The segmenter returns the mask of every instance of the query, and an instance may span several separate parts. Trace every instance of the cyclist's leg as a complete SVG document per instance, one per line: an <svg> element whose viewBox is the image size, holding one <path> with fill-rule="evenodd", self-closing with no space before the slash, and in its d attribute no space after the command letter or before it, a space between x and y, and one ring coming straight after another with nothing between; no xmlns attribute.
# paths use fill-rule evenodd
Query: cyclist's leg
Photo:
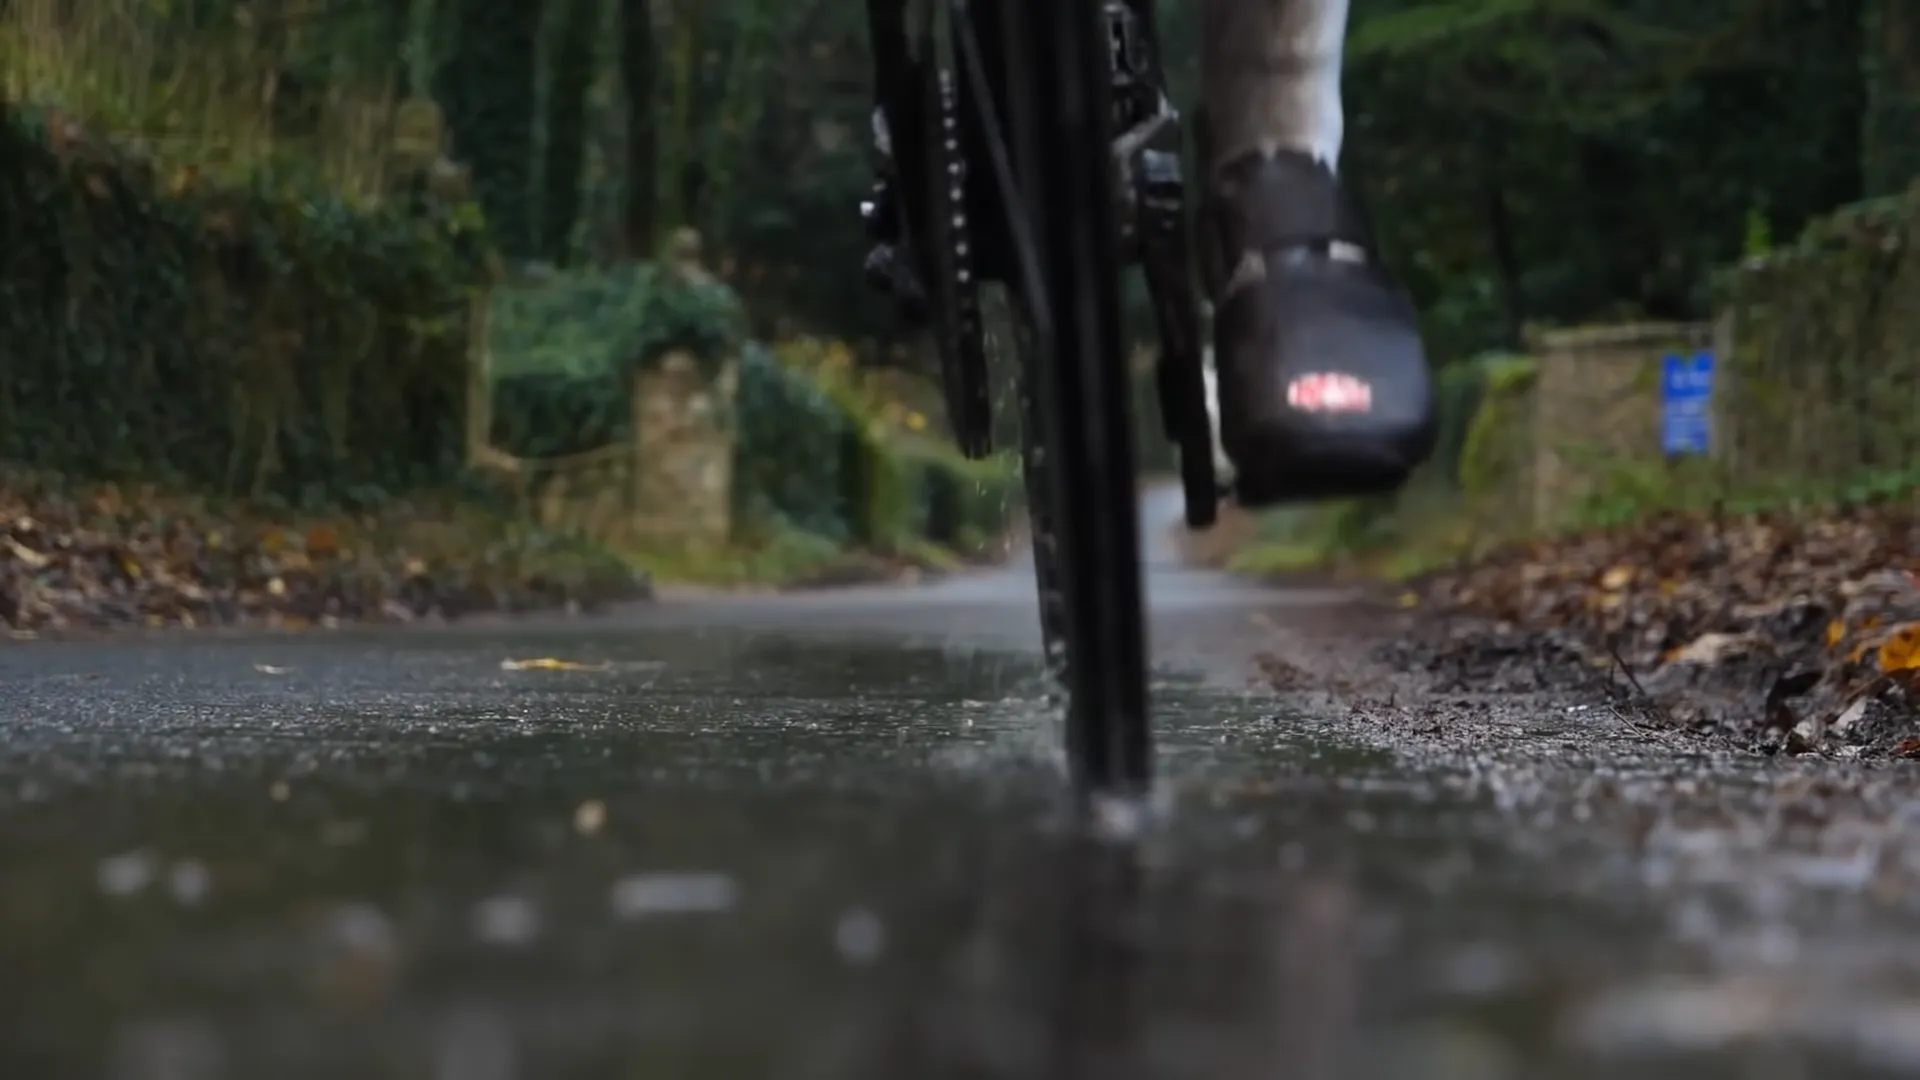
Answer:
<svg viewBox="0 0 1920 1080"><path fill-rule="evenodd" d="M1283 149L1302 153L1330 168L1338 162L1344 126L1340 79L1349 0L1205 0L1203 92L1208 107L1214 167L1254 154L1271 155Z"/></svg>
<svg viewBox="0 0 1920 1080"><path fill-rule="evenodd" d="M1355 494L1395 485L1432 447L1432 403L1414 310L1374 259L1372 245L1336 173L1344 128L1340 81L1349 0L1203 0L1203 146L1207 171L1204 249L1211 253L1223 442L1236 467L1236 486L1242 502L1257 505L1293 498Z"/></svg>

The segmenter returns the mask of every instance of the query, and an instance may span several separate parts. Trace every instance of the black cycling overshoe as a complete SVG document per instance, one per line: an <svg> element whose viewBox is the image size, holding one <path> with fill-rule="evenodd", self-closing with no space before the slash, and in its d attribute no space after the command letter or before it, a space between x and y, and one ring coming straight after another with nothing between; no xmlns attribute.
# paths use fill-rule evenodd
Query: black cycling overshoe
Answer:
<svg viewBox="0 0 1920 1080"><path fill-rule="evenodd" d="M1331 169L1302 153L1249 154L1217 173L1208 193L1202 246L1217 260L1207 277L1216 290L1214 326L1222 443L1235 468L1235 497L1245 507L1382 493L1397 489L1432 451L1437 427L1432 382L1412 302L1380 265L1364 228Z"/></svg>

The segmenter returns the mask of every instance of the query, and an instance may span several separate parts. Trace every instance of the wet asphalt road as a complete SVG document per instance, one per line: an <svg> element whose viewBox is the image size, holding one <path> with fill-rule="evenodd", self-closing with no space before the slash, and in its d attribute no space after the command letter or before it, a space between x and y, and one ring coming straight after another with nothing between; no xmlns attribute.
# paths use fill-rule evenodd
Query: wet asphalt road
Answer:
<svg viewBox="0 0 1920 1080"><path fill-rule="evenodd" d="M1768 1078L1904 1075L1920 1067L1920 942L1909 835L1920 810L1903 775L1703 757L1583 715L1552 716L1402 744L1347 717L1292 715L1244 687L1263 627L1308 625L1325 596L1270 593L1178 567L1156 531L1153 556L1168 821L1138 850L1086 849L1059 830L1058 722L1041 699L1030 586L1019 567L919 588L665 603L609 620L301 637L23 645L0 654L0 1078L148 1080L1043 1077ZM501 662L543 656L591 665L583 671L504 671Z"/></svg>

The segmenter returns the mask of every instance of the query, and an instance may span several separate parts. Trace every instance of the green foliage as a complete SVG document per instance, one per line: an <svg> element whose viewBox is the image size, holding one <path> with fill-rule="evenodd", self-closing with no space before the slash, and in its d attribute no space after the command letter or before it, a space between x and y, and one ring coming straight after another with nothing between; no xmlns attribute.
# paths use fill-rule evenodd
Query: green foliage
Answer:
<svg viewBox="0 0 1920 1080"><path fill-rule="evenodd" d="M1865 194L1872 196L1895 195L1905 190L1920 174L1920 140L1915 140L1915 131L1920 129L1920 54L1914 46L1920 31L1920 15L1909 0L1863 0L1863 41L1867 43L1863 66L1866 85L1866 105L1862 122L1862 166Z"/></svg>
<svg viewBox="0 0 1920 1080"><path fill-rule="evenodd" d="M987 541L1005 534L1023 500L1016 463L1005 457L976 462L967 460L943 445L923 444L902 453L910 498L908 504L910 534L941 547L968 552L980 550Z"/></svg>
<svg viewBox="0 0 1920 1080"><path fill-rule="evenodd" d="M1768 254L1774 247L1772 228L1765 215L1756 208L1749 211L1741 253L1748 258L1759 257Z"/></svg>
<svg viewBox="0 0 1920 1080"><path fill-rule="evenodd" d="M1792 235L1810 218L1860 194L1861 33L1858 4L1724 0L1662 5L1648 0L1354 0L1346 75L1348 173L1357 180L1385 252L1420 304L1433 350L1444 361L1519 345L1524 324L1571 325L1635 318L1684 320L1707 317L1710 297L1703 286L1713 269L1741 255L1758 214L1774 235Z"/></svg>
<svg viewBox="0 0 1920 1080"><path fill-rule="evenodd" d="M1508 437L1524 420L1518 413L1526 407L1527 395L1538 375L1538 362L1526 357L1497 355L1476 362L1472 367L1479 377L1480 389L1462 440L1456 474L1460 489L1469 496L1491 495L1497 485L1508 482L1520 472L1512 439Z"/></svg>
<svg viewBox="0 0 1920 1080"><path fill-rule="evenodd" d="M1448 91L1465 94L1465 104L1527 122L1555 120L1594 130L1637 117L1665 104L1683 85L1723 66L1737 66L1760 6L1748 0L1701 0L1689 5L1647 5L1615 0L1490 0L1361 0L1364 14L1348 37L1348 54L1355 62L1428 63L1443 77Z"/></svg>
<svg viewBox="0 0 1920 1080"><path fill-rule="evenodd" d="M557 0L555 6L558 16L545 121L543 171L540 188L545 200L541 208L542 255L551 262L565 264L570 256L574 229L581 216L583 171L586 151L587 92L594 73L594 34L599 25L602 4L597 0Z"/></svg>
<svg viewBox="0 0 1920 1080"><path fill-rule="evenodd" d="M555 273L536 281L503 288L494 295L491 347L496 374L530 372L614 373L622 376L651 365L670 352L683 351L695 357L711 377L742 343L742 313L738 298L723 284L689 280L647 262Z"/></svg>
<svg viewBox="0 0 1920 1080"><path fill-rule="evenodd" d="M624 441L632 435L632 399L624 381L610 372L526 371L506 374L494 380L489 443L514 456L540 459L582 454Z"/></svg>
<svg viewBox="0 0 1920 1080"><path fill-rule="evenodd" d="M1711 470L1705 463L1683 459L1676 461L1616 462L1598 471L1597 484L1572 506L1560 527L1567 530L1608 529L1627 525L1661 512L1711 502L1716 488Z"/></svg>
<svg viewBox="0 0 1920 1080"><path fill-rule="evenodd" d="M1910 344L1920 335L1920 306L1911 301L1920 285L1920 199L1899 196L1846 206L1809 226L1791 243L1745 260L1717 278L1714 290L1733 321L1735 349L1728 362L1721 434L1726 444L1729 488L1744 491L1794 484L1848 485L1858 473L1905 467L1920 452L1920 426L1911 407L1920 382L1920 357Z"/></svg>
<svg viewBox="0 0 1920 1080"><path fill-rule="evenodd" d="M1015 471L1007 461L969 462L944 445L918 441L903 444L865 411L855 395L784 364L768 349L750 344L742 355L737 412L740 436L735 459L735 516L744 532L767 534L792 529L845 545L903 554L927 543L963 551L975 550L1006 531L1019 500Z"/></svg>
<svg viewBox="0 0 1920 1080"><path fill-rule="evenodd" d="M722 284L692 280L649 263L555 273L540 281L501 288L495 292L489 333L494 390L492 442L507 452L526 457L550 457L592 450L631 435L633 374L678 351L694 357L709 378L739 349L744 320L737 297Z"/></svg>
<svg viewBox="0 0 1920 1080"><path fill-rule="evenodd" d="M1444 484L1457 484L1459 467L1471 420L1482 399L1485 387L1484 364L1472 361L1445 365L1437 374L1435 392L1438 421L1435 447L1430 467Z"/></svg>
<svg viewBox="0 0 1920 1080"><path fill-rule="evenodd" d="M322 501L445 482L461 467L469 303L486 272L472 208L433 201L357 208L324 190L258 170L246 183L216 184L87 134L60 111L12 107L0 118L0 317L6 318L7 364L0 382L0 459L84 476L174 481L203 490Z"/></svg>
<svg viewBox="0 0 1920 1080"><path fill-rule="evenodd" d="M752 524L777 519L806 532L842 543L852 542L855 493L844 473L842 447L851 441L854 419L811 378L782 365L766 347L751 343L742 353L736 413L739 433L734 470L735 520Z"/></svg>
<svg viewBox="0 0 1920 1080"><path fill-rule="evenodd" d="M1694 458L1665 463L1622 464L1607 472L1600 484L1574 507L1560 528L1574 532L1623 527L1663 513L1678 511L1712 511L1731 516L1773 512L1814 513L1912 499L1920 487L1920 466L1860 469L1837 480L1811 482L1796 476L1733 489L1712 463Z"/></svg>
<svg viewBox="0 0 1920 1080"><path fill-rule="evenodd" d="M509 258L532 258L542 246L534 228L533 192L536 85L542 3L499 3L488 0L451 0L455 13L454 49L441 72L436 95L445 111L455 157L469 166L494 244Z"/></svg>

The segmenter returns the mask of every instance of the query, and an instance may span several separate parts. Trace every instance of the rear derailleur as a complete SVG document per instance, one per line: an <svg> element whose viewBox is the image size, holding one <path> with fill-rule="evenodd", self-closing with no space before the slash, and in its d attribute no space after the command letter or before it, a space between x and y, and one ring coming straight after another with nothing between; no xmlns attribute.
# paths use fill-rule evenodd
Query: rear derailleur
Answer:
<svg viewBox="0 0 1920 1080"><path fill-rule="evenodd" d="M876 180L868 197L860 202L860 214L871 246L865 260L862 274L870 287L894 298L904 317L917 326L929 318L927 291L915 266L914 255L909 245L897 188L897 171L893 165L891 141L883 111L876 107L872 117L874 140L881 162Z"/></svg>

